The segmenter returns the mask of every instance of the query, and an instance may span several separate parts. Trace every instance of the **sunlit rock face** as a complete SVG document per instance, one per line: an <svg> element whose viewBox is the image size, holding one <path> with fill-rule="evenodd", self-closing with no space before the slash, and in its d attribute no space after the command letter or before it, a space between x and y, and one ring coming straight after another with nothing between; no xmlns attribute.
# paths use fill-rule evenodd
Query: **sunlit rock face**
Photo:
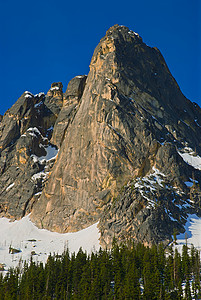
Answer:
<svg viewBox="0 0 201 300"><path fill-rule="evenodd" d="M200 214L201 148L201 111L199 107L185 98L171 74L159 50L146 45L138 34L123 26L115 25L109 29L96 48L90 64L89 75L77 76L69 82L66 92L64 94L62 83L53 83L46 96L23 95L21 101L29 104L19 104L16 108L18 119L15 113L8 111L0 123L0 144L2 148L1 164L3 181L5 185L2 195L2 214L18 217L31 211L31 218L38 227L60 232L68 232L77 231L99 221L100 241L103 246L110 246L114 236L121 242L131 238L149 245L163 241L168 244L175 230L182 232L188 213ZM20 176L26 179L27 187L24 193L18 181L23 183ZM11 202L10 192L19 193L18 200ZM20 169L18 176L11 172L12 168ZM24 108L18 114L19 106ZM37 123L34 116L40 116ZM16 208L21 213L14 213ZM40 174L42 178L39 182Z"/></svg>

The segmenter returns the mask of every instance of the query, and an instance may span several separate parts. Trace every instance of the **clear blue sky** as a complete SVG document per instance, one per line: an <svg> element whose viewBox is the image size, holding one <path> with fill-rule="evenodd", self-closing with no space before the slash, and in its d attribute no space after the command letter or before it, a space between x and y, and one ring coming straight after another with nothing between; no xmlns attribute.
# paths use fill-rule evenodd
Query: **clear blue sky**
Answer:
<svg viewBox="0 0 201 300"><path fill-rule="evenodd" d="M137 32L149 46L155 46L159 48L185 96L201 105L201 95L200 52L201 26L200 22L201 16L199 4L201 0L152 0L96 1L39 0L31 1L0 0L0 26L1 30L0 45L0 113L3 114L20 96L26 90L36 93L43 91L47 92L52 82L61 81L66 89L68 81L76 75L87 74L89 70L89 65L94 49L109 27L115 24L124 25Z"/></svg>

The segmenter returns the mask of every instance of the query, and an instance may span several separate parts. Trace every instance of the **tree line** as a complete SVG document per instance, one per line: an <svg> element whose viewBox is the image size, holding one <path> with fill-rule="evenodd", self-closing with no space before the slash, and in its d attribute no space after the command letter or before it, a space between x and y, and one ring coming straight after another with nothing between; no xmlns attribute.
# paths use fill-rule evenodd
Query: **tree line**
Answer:
<svg viewBox="0 0 201 300"><path fill-rule="evenodd" d="M140 243L135 244L131 242L119 246L114 239L113 245L111 250L100 250L89 255L81 249L75 254L70 254L67 248L62 255L50 255L46 263L36 263L31 259L29 264L25 263L23 267L11 268L5 276L0 275L0 300L21 299L33 300L44 299L80 299L84 300L95 299L145 299L149 300L154 299L201 299L200 272L200 253L196 248L184 245L181 254L171 246L167 249L161 244L150 247L146 247Z"/></svg>

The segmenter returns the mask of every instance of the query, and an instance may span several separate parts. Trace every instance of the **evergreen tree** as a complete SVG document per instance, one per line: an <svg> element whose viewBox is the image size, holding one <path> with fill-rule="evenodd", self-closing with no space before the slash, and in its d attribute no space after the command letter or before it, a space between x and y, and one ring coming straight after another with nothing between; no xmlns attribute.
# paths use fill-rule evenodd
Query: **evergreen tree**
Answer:
<svg viewBox="0 0 201 300"><path fill-rule="evenodd" d="M50 255L44 267L42 263L38 264L31 260L29 265L25 263L22 271L18 268L10 269L4 277L0 274L0 300L19 299L28 300L35 299L39 300L60 299L108 299L106 300L121 299L200 299L200 254L193 246L191 250L184 244L181 256L177 250L170 247L167 255L163 245L147 247L141 244L118 245L115 240L110 251L100 249L98 253L93 253L89 256L80 249L76 255L72 253L71 257L67 249L62 256L54 255Z"/></svg>

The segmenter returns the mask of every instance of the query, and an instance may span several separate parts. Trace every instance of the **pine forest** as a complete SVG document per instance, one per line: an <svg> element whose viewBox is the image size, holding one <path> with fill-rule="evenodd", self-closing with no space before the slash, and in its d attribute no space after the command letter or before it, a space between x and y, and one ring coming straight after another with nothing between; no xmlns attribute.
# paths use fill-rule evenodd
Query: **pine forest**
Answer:
<svg viewBox="0 0 201 300"><path fill-rule="evenodd" d="M200 274L200 253L196 248L183 245L182 253L180 254L176 247L171 246L167 249L161 244L157 246L147 247L140 243L136 244L130 242L124 245L119 246L114 239L113 245L111 250L100 250L90 255L84 252L81 248L77 254L70 254L67 248L62 255L50 255L45 265L42 263L36 263L32 258L29 264L25 262L23 266L11 269L7 272L5 276L0 275L0 300L19 299L28 300L35 299L80 299L84 300L95 299L144 299L148 300L153 299L201 299Z"/></svg>

